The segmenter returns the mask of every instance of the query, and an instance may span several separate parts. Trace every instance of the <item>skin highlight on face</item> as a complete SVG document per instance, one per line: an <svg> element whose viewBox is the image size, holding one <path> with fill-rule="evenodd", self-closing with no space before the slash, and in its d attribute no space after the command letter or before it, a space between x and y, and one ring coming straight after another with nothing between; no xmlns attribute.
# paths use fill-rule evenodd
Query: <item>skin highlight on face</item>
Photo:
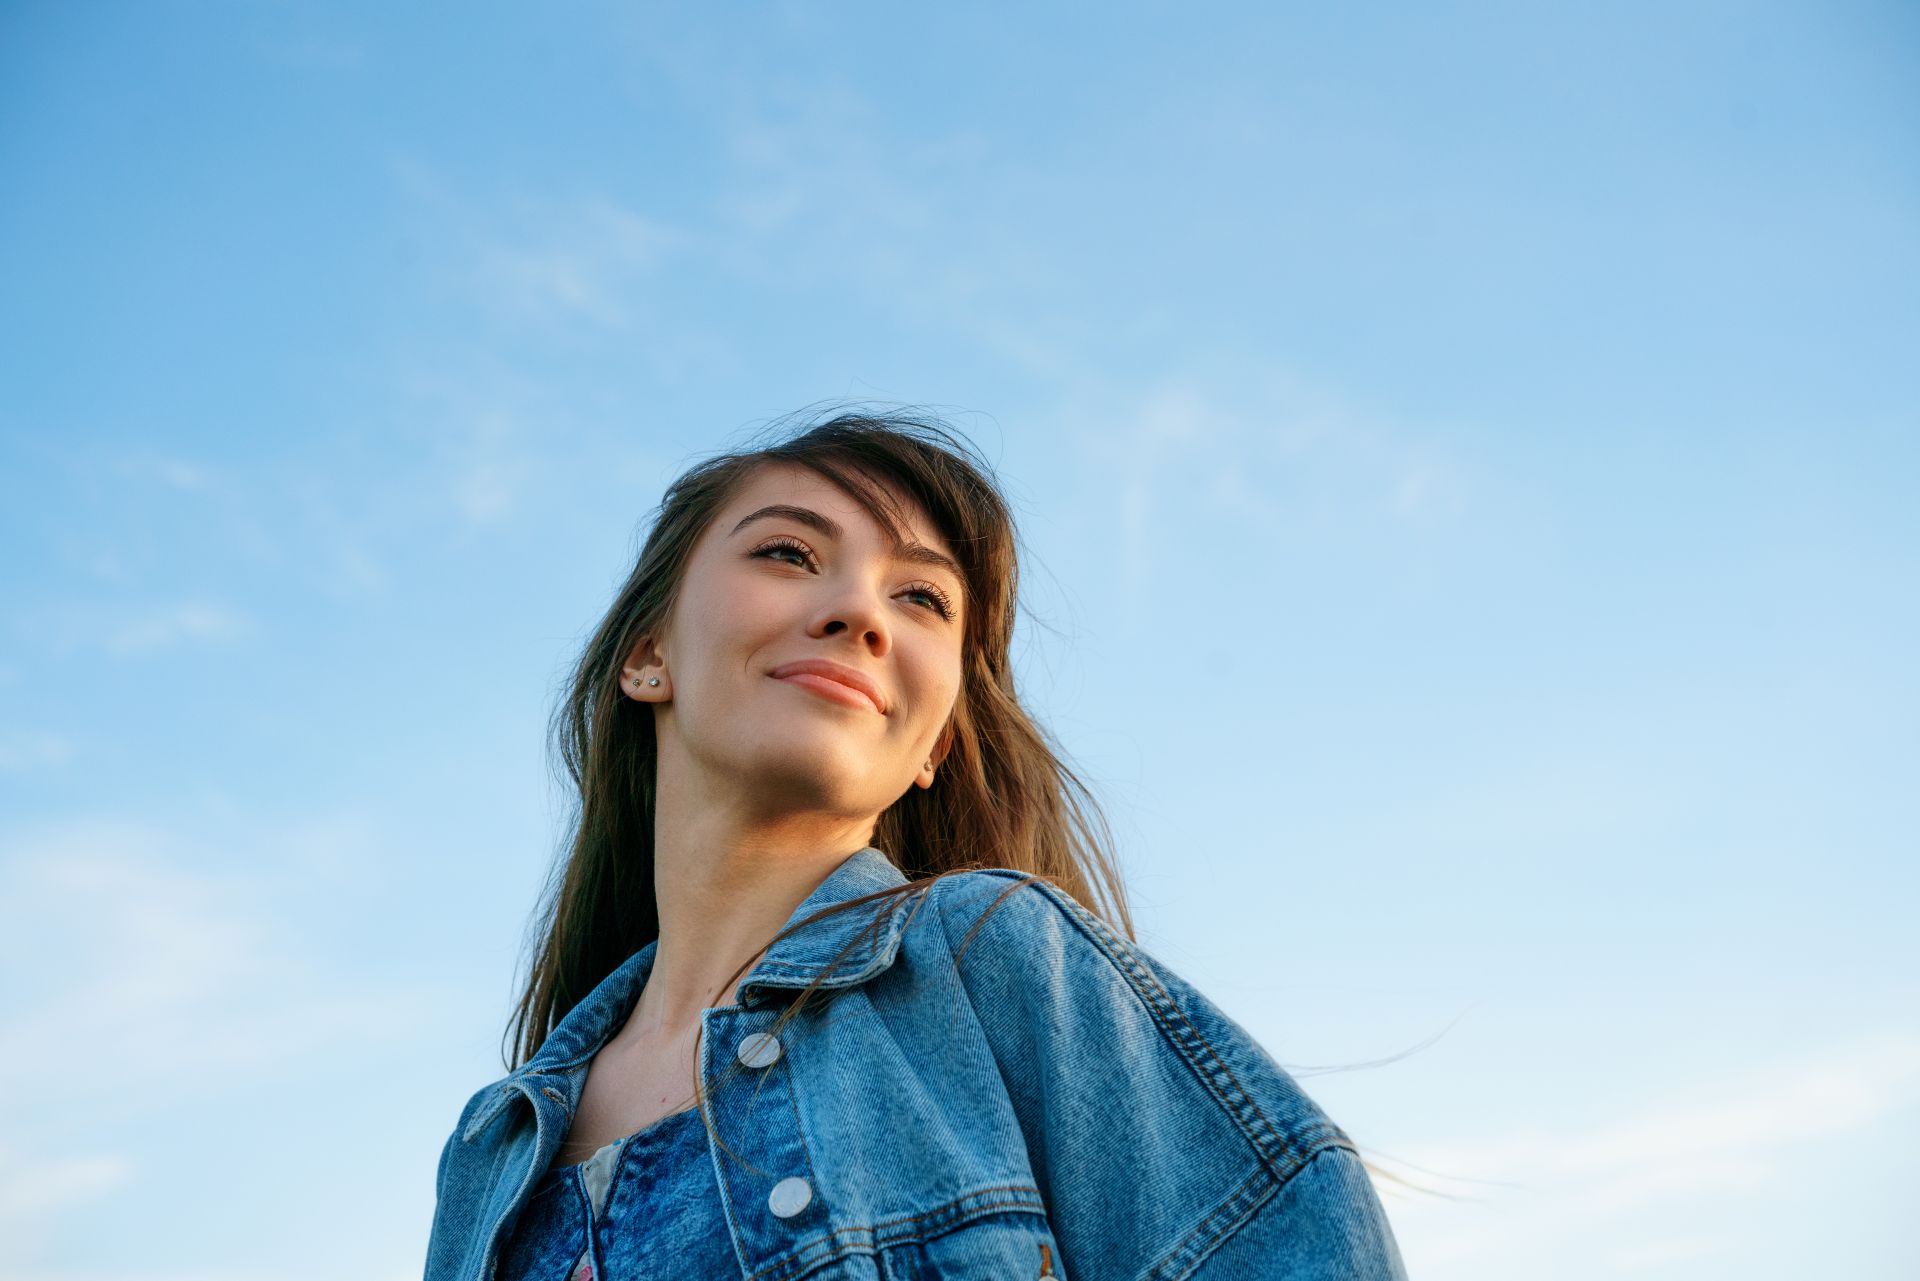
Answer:
<svg viewBox="0 0 1920 1281"><path fill-rule="evenodd" d="M625 688L654 703L662 787L683 781L706 792L732 791L731 805L758 822L811 813L874 818L912 785L930 785L936 746L959 694L965 586L947 547L921 512L906 508L908 539L920 552L892 549L877 521L829 481L804 467L767 465L748 480L712 521L689 558L668 632L628 669L643 676L660 676L662 687ZM879 687L887 707L885 716L842 714L835 704L769 674L784 663L821 658L856 669Z"/></svg>

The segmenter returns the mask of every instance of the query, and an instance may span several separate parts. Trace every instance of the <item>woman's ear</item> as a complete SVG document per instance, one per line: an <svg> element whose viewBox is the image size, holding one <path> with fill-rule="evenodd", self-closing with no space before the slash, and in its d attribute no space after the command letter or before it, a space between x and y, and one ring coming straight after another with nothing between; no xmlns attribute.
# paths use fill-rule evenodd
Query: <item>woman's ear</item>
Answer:
<svg viewBox="0 0 1920 1281"><path fill-rule="evenodd" d="M954 732L951 720L936 741L915 780L922 788L929 788L932 783L935 771L943 761L953 742Z"/></svg>
<svg viewBox="0 0 1920 1281"><path fill-rule="evenodd" d="M641 637L630 651L620 673L620 686L623 693L637 701L648 702L665 702L672 690L664 659L650 635Z"/></svg>

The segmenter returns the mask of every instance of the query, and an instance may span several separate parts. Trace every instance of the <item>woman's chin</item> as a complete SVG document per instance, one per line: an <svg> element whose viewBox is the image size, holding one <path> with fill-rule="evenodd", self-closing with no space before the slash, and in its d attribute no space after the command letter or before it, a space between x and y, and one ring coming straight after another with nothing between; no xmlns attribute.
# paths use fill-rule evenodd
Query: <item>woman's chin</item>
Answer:
<svg viewBox="0 0 1920 1281"><path fill-rule="evenodd" d="M779 736L778 748L767 742L742 766L756 794L771 790L834 810L871 804L875 785L876 760L870 744L862 744L843 731L802 731Z"/></svg>

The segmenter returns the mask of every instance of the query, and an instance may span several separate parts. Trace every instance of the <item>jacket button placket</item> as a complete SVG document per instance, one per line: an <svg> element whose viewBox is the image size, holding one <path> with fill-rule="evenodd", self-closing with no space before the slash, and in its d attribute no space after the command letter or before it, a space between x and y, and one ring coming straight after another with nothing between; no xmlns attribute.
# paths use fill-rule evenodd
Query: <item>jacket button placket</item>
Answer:
<svg viewBox="0 0 1920 1281"><path fill-rule="evenodd" d="M737 1075L715 1095L715 1106L726 1141L757 1170L722 1154L721 1167L725 1193L733 1203L751 1258L765 1260L779 1255L796 1243L795 1228L814 1217L799 1218L815 1201L806 1146L797 1124L798 1108L792 1094L793 1080L780 1038L764 1030L751 1030L732 1042ZM754 1014L728 1016L735 1024L754 1020ZM728 1038L715 1035L708 1044L724 1046Z"/></svg>

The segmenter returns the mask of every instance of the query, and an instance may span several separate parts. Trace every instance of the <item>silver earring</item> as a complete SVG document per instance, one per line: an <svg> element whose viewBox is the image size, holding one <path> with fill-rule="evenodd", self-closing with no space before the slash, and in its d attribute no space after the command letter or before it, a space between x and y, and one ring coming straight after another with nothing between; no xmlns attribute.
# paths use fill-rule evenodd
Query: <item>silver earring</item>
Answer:
<svg viewBox="0 0 1920 1281"><path fill-rule="evenodd" d="M655 678L649 678L648 684L651 686L657 686L661 683L656 676Z"/></svg>

